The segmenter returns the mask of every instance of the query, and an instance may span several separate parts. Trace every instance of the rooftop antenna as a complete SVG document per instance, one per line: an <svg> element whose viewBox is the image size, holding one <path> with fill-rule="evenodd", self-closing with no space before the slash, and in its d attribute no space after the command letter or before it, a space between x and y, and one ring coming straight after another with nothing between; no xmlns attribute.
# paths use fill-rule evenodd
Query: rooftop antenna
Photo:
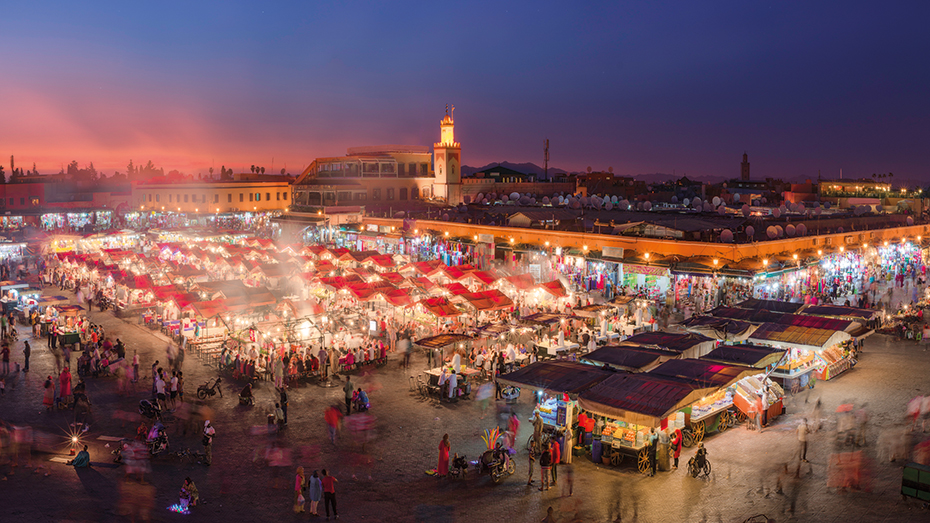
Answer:
<svg viewBox="0 0 930 523"><path fill-rule="evenodd" d="M544 142L544 177L547 181L549 179L548 174L549 149L549 141L547 137Z"/></svg>

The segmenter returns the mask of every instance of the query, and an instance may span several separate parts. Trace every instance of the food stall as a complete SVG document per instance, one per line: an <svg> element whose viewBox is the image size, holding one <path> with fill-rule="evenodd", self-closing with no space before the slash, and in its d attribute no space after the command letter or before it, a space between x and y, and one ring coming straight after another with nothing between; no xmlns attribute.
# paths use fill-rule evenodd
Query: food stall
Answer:
<svg viewBox="0 0 930 523"><path fill-rule="evenodd" d="M608 377L579 395L578 402L580 408L599 417L595 425L594 441L592 447L592 461L618 466L626 456L633 456L639 471L645 474L649 469L649 457L647 439L651 429L685 429L686 415L681 410L710 393L715 391L717 387L704 387L686 380L665 377L648 373L617 373Z"/></svg>
<svg viewBox="0 0 930 523"><path fill-rule="evenodd" d="M678 353L681 358L699 358L713 350L716 345L716 340L699 334L689 333L655 332L645 332L631 337L624 340L624 345L648 347L655 347Z"/></svg>
<svg viewBox="0 0 930 523"><path fill-rule="evenodd" d="M780 365L770 376L780 382L785 389L794 390L807 385L811 374L815 372L818 379L831 379L847 368L851 362L842 361L852 356L832 350L851 338L848 332L779 324L765 323L760 326L749 339L752 344L767 345L784 349L789 352Z"/></svg>
<svg viewBox="0 0 930 523"><path fill-rule="evenodd" d="M467 351L474 337L463 334L443 334L414 341L413 344L428 351L438 350L440 355L440 363L432 368L426 371L428 378L428 386L432 390L440 386L439 380L444 369L449 374L454 370L459 377L458 388L463 389L466 395L470 389L469 379L479 374L479 370L467 367ZM460 356L461 365L458 369L453 368L452 361L457 352ZM451 354L447 357L446 348L452 346Z"/></svg>
<svg viewBox="0 0 930 523"><path fill-rule="evenodd" d="M736 413L733 407L733 391L731 385L744 377L758 373L758 369L736 365L730 365L698 359L677 359L667 361L650 371L649 374L690 381L702 388L711 388L709 392L696 401L689 407L681 409L685 416L683 433L685 446L689 447L702 441L706 433L714 431L722 432L737 423Z"/></svg>
<svg viewBox="0 0 930 523"><path fill-rule="evenodd" d="M678 324L690 332L710 337L723 341L741 342L746 340L757 327L751 323L729 318L708 315L704 316L693 316Z"/></svg>
<svg viewBox="0 0 930 523"><path fill-rule="evenodd" d="M738 409L741 415L751 419L755 414L760 400L764 397L764 406L765 414L761 425L765 426L785 411L783 402L784 390L764 373L754 375L745 377L737 381L733 389L732 400Z"/></svg>
<svg viewBox="0 0 930 523"><path fill-rule="evenodd" d="M76 350L80 350L81 337L82 333L79 325L79 316L83 314L84 308L79 305L58 305L56 308L58 315L58 322L57 326L60 345L71 345L75 346Z"/></svg>
<svg viewBox="0 0 930 523"><path fill-rule="evenodd" d="M614 373L581 363L564 361L542 361L527 366L510 373L498 376L497 382L501 385L514 387L520 391L525 388L535 392L534 401L548 433L560 435L569 431L577 418L578 409L577 404L578 395ZM572 453L563 451L562 456L566 463L570 463ZM563 439L560 444L563 449L567 448Z"/></svg>
<svg viewBox="0 0 930 523"><path fill-rule="evenodd" d="M629 372L646 372L670 359L679 358L679 353L669 351L659 348L644 347L633 345L626 345L621 343L620 345L613 345L602 347L581 357L582 361L607 369L617 369Z"/></svg>
<svg viewBox="0 0 930 523"><path fill-rule="evenodd" d="M766 369L773 368L779 364L786 355L786 350L780 348L746 344L738 345L721 345L700 359L751 367L759 369Z"/></svg>

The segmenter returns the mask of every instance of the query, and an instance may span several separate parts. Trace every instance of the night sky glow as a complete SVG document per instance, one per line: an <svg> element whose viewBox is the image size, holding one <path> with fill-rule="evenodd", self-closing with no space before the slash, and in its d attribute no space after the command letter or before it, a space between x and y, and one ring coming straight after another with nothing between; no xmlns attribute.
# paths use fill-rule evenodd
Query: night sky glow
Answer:
<svg viewBox="0 0 930 523"><path fill-rule="evenodd" d="M230 0L218 2L17 2L3 5L0 155L8 171L8 156L15 153L18 166L55 173L72 159L107 171L124 170L129 159L194 173L224 164L239 170L257 164L298 173L316 156L342 155L349 146L397 143L428 145L436 141L445 104L454 102L465 164L475 166L502 160L541 163L543 138L551 139L551 165L568 169L613 167L617 174L665 172L698 176L738 176L742 151L749 151L754 176L836 176L841 167L848 177L893 171L896 179L930 179L925 149L930 135L930 99L927 94L930 2L541 2L351 2L338 5L302 1L256 2Z"/></svg>

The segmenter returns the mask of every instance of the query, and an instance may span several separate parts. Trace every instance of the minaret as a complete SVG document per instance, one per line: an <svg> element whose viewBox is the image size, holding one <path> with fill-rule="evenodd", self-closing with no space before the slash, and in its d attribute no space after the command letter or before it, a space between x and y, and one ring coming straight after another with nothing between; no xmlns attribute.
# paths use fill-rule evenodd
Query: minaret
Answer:
<svg viewBox="0 0 930 523"><path fill-rule="evenodd" d="M744 152L741 165L741 172L740 179L743 181L748 181L750 178L750 164L748 160L748 153Z"/></svg>
<svg viewBox="0 0 930 523"><path fill-rule="evenodd" d="M445 117L441 121L441 141L434 144L434 168L435 180L434 195L445 199L450 204L457 204L462 202L461 189L461 145L454 140L454 104L450 112L448 106Z"/></svg>

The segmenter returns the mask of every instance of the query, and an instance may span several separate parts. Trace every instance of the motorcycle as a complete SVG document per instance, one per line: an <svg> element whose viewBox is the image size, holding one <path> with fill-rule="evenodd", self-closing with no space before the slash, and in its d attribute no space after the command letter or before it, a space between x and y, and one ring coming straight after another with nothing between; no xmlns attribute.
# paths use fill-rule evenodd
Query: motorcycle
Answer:
<svg viewBox="0 0 930 523"><path fill-rule="evenodd" d="M148 400L141 400L139 404L139 413L144 417L157 420L161 419L161 409L157 402L152 402Z"/></svg>
<svg viewBox="0 0 930 523"><path fill-rule="evenodd" d="M497 443L496 448L485 451L478 460L474 463L480 474L490 474L491 478L494 483L499 483L505 475L513 475L515 471L515 465L514 460L510 458L508 450L504 448L501 443Z"/></svg>
<svg viewBox="0 0 930 523"><path fill-rule="evenodd" d="M222 399L223 395L220 385L222 381L222 377L218 377L211 383L210 381L198 387L197 392L197 397L202 400L206 399L209 395L211 397L218 393Z"/></svg>
<svg viewBox="0 0 930 523"><path fill-rule="evenodd" d="M449 472L452 477L458 477L460 476L464 477L467 472L468 464L467 460L465 455L460 456L457 454L455 454L452 460L451 465Z"/></svg>
<svg viewBox="0 0 930 523"><path fill-rule="evenodd" d="M168 450L169 444L167 433L164 426L158 421L156 421L148 433L146 440L150 455L153 457Z"/></svg>

